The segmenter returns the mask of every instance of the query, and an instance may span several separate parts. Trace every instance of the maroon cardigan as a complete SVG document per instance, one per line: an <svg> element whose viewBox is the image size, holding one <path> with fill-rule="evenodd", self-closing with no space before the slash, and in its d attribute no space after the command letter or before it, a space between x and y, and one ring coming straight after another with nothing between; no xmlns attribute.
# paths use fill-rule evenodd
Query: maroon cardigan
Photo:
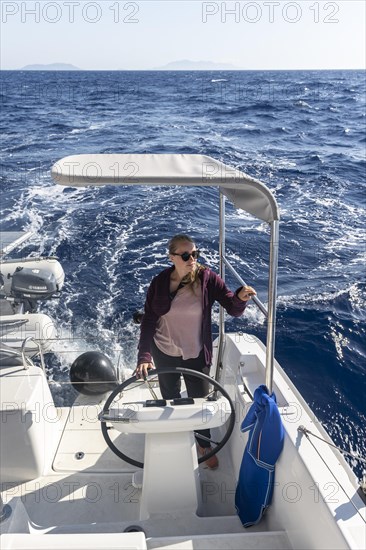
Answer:
<svg viewBox="0 0 366 550"><path fill-rule="evenodd" d="M202 330L203 347L206 365L211 365L212 359L212 352L211 311L213 304L216 300L220 303L231 316L238 317L242 315L247 304L247 302L240 299L237 295L242 287L236 290L235 294L229 290L222 279L210 269L206 268L200 272L199 276L201 280L202 290L203 309ZM170 290L170 276L175 267L173 266L164 270L153 279L148 290L145 305L145 310L141 325L141 331L138 349L138 364L152 362L151 346L159 318L170 310L171 305Z"/></svg>

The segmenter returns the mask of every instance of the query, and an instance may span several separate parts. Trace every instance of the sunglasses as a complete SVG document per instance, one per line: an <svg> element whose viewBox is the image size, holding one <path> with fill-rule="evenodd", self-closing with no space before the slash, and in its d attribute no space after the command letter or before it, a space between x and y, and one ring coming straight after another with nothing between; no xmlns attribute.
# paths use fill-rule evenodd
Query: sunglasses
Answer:
<svg viewBox="0 0 366 550"><path fill-rule="evenodd" d="M200 251L198 250L194 250L191 252L185 252L181 254L176 253L172 253L172 255L179 256L181 257L184 262L187 262L190 258L191 256L193 259L197 259L200 255Z"/></svg>

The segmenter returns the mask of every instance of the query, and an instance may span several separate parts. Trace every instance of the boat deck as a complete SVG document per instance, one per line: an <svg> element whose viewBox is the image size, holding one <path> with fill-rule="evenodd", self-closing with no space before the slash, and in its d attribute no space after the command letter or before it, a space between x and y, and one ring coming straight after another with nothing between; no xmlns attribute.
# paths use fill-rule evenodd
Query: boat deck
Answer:
<svg viewBox="0 0 366 550"><path fill-rule="evenodd" d="M103 525L114 523L138 522L141 490L133 484L133 473L141 470L125 462L111 452L103 438L99 421L94 421L102 407L98 406L84 407L70 409L60 409L63 431L53 464L53 469L47 475L9 490L9 495L20 496L30 518L34 525L44 530L55 529L54 521L57 517L58 531L63 530L62 525L67 525L68 530L74 525L76 531L84 526L91 528L93 524L98 524L98 529ZM202 509L199 515L203 518L220 516L232 518L229 531L242 529L234 508L234 499L236 482L230 456L225 446L219 453L220 466L215 472L200 464L200 474L202 493ZM144 435L121 434L111 429L111 437L116 446L137 460L143 461ZM177 534L177 523L171 533ZM163 471L160 483L164 483ZM218 436L213 429L213 437Z"/></svg>
<svg viewBox="0 0 366 550"><path fill-rule="evenodd" d="M3 494L14 510L12 521L17 523L16 534L6 536L4 542L11 536L14 543L24 533L31 533L32 548L45 548L44 544L50 543L49 535L61 534L67 549L77 548L78 535L95 534L92 548L99 548L99 534L121 534L133 528L141 529L146 537L147 548L203 549L208 548L291 548L284 533L270 531L265 518L259 525L248 530L243 528L235 510L234 501L236 481L228 447L224 447L218 454L220 464L218 470L212 471L200 464L200 473L202 496L202 508L197 515L174 514L154 515L144 520L139 520L141 489L135 486L133 475L138 469L125 462L112 453L104 441L97 416L101 409L100 405L59 409L61 437L51 471L47 475L14 487L8 487ZM137 460L143 460L144 435L133 436L112 431L111 438L117 446ZM68 533L76 536L73 542L65 539ZM213 438L220 437L213 429ZM124 548L123 543L121 538L119 548ZM160 483L164 483L163 471ZM137 548L143 548L139 542ZM130 548L134 548L132 540Z"/></svg>
<svg viewBox="0 0 366 550"><path fill-rule="evenodd" d="M210 471L201 463L199 481L202 498L196 513L196 505L184 509L182 493L177 489L175 494L164 467L159 471L161 449L157 445L152 456L159 458L156 477L146 477L147 484L157 480L152 494L163 495L173 504L161 509L160 515L152 506L147 515L140 486L142 470L125 462L112 453L103 438L98 416L103 404L97 400L80 396L72 408L58 408L58 422L50 418L53 430L37 442L47 456L47 469L42 476L23 483L2 483L3 501L11 507L11 515L0 524L2 550L61 549L69 550L146 549L202 550L207 549L298 549L311 548L364 549L365 523L364 506L340 454L325 441L310 441L299 432L300 423L322 438L327 437L320 428L317 421L289 380L278 366L275 375L275 389L286 435L284 450L276 465L276 486L271 506L258 525L245 529L237 516L234 505L235 489L246 439L239 426L254 393L263 364L264 348L246 339L238 345L230 335L227 339L225 384L236 403L238 425L229 443L217 453L220 463L218 470ZM121 433L111 422L110 437L116 446L135 460L144 461L144 434ZM146 386L124 395L124 403L135 404L142 399L151 398ZM27 449L22 442L5 472L9 475L20 454ZM33 425L41 420L36 406L39 391L27 408L28 413L36 407ZM212 428L212 439L217 442L223 435L224 427ZM10 413L4 409L5 426L10 430L12 425ZM164 452L160 461L168 467L170 452ZM25 379L29 383L39 375L38 371ZM174 473L174 479L185 480ZM177 467L182 465L177 454Z"/></svg>
<svg viewBox="0 0 366 550"><path fill-rule="evenodd" d="M72 550L179 550L205 550L209 549L228 550L285 550L290 549L288 538L284 532L252 533L234 534L188 535L181 537L145 537L144 532L133 532L129 533L97 534L65 534L55 537L51 535L25 535L19 534L2 536L2 550L13 550L21 548L25 550Z"/></svg>

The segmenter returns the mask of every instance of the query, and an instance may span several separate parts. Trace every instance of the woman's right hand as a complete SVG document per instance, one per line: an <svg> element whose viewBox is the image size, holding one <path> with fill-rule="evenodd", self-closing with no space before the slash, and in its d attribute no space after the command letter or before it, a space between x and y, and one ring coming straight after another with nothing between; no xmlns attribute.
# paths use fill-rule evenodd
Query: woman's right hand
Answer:
<svg viewBox="0 0 366 550"><path fill-rule="evenodd" d="M147 376L148 370L154 369L154 367L153 363L149 362L150 363L142 363L138 365L136 369L134 374L135 374L137 379L144 378L144 380Z"/></svg>

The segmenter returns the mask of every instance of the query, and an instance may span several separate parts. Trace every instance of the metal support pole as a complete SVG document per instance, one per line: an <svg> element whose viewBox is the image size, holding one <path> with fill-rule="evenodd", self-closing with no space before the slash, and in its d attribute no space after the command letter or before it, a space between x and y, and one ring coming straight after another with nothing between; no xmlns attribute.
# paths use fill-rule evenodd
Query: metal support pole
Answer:
<svg viewBox="0 0 366 550"><path fill-rule="evenodd" d="M220 191L220 207L219 211L220 215L219 238L219 251L220 267L219 265L220 272L220 276L225 282L225 266L224 259L226 251L225 247L226 245L226 238L225 215L225 196ZM220 335L224 335L225 331L224 320L224 308L220 305Z"/></svg>
<svg viewBox="0 0 366 550"><path fill-rule="evenodd" d="M275 220L270 223L271 229L270 254L269 279L268 296L268 308L267 331L266 358L266 377L265 382L270 394L272 393L273 389L274 354L275 344L276 312L277 282L278 260L279 234L279 221Z"/></svg>
<svg viewBox="0 0 366 550"><path fill-rule="evenodd" d="M219 213L219 269L220 277L225 281L225 265L224 261L225 251L225 238L226 236L225 231L225 196L220 190ZM224 309L220 304L219 311L219 338L216 365L216 370L215 379L219 381L221 377L221 373L222 365L221 360L222 356L225 332L225 314Z"/></svg>

